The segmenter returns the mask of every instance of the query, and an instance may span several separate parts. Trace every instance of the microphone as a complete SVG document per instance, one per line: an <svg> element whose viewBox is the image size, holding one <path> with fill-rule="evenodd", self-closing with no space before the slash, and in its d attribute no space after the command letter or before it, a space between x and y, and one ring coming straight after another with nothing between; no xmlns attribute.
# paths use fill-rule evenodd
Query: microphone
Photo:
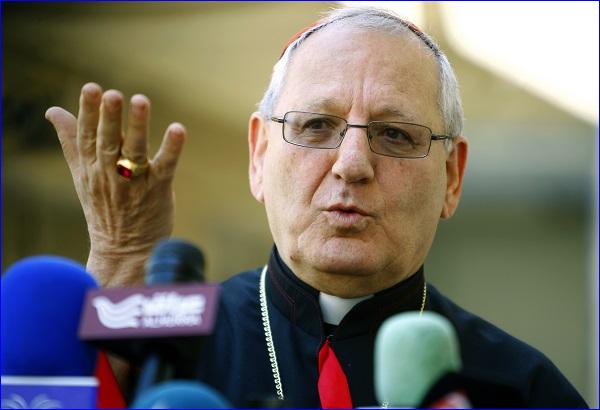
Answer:
<svg viewBox="0 0 600 410"><path fill-rule="evenodd" d="M92 346L79 340L77 335L81 309L86 292L97 287L96 281L80 264L65 258L53 256L34 256L19 261L11 266L3 275L1 285L1 374L2 408L22 408L27 407L50 408L96 408L96 403L98 380L93 376L98 353Z"/></svg>
<svg viewBox="0 0 600 410"><path fill-rule="evenodd" d="M159 241L146 265L145 287L100 289L89 292L85 302L80 331L81 338L87 340L123 358L136 367L141 367L135 392L131 392L135 398L153 385L169 379L196 379L198 374L198 363L202 346L202 336L212 333L217 314L219 286L201 284L204 278L204 258L200 250L188 242L175 239Z"/></svg>
<svg viewBox="0 0 600 410"><path fill-rule="evenodd" d="M153 286L161 284L184 283L201 283L205 282L205 277L204 273L205 261L204 257L200 249L189 242L178 239L167 239L159 242L155 247L146 265L146 270L145 283L149 286Z"/></svg>
<svg viewBox="0 0 600 410"><path fill-rule="evenodd" d="M190 338L159 339L148 346L150 353L147 357L139 377L135 396L142 394L154 384L171 379L193 379L197 372L197 362L202 345L201 340L195 336ZM145 281L148 286L153 286L204 282L204 257L200 249L191 243L177 239L168 239L160 242L156 245L147 264Z"/></svg>
<svg viewBox="0 0 600 410"><path fill-rule="evenodd" d="M434 312L408 312L393 316L385 321L378 332L375 343L374 374L376 398L380 404L384 406L410 408L420 407L437 408L470 408L471 405L466 396L461 390L463 386L462 379L458 373L462 367L457 336L453 327L448 320Z"/></svg>
<svg viewBox="0 0 600 410"><path fill-rule="evenodd" d="M160 383L150 388L135 400L131 407L136 409L153 408L171 409L188 408L232 408L232 405L215 390L207 385L198 382L184 381L170 381Z"/></svg>

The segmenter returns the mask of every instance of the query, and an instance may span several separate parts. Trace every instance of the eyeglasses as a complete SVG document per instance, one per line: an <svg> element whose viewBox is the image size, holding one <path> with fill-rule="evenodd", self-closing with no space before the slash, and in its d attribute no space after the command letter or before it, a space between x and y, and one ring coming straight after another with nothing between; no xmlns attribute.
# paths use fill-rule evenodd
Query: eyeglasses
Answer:
<svg viewBox="0 0 600 410"><path fill-rule="evenodd" d="M298 111L289 111L281 118L273 116L269 119L282 125L282 132L284 140L291 144L303 147L319 149L335 149L341 145L348 128L357 128L366 129L370 148L375 153L382 155L400 158L422 158L428 155L432 140L449 140L451 136L434 134L429 127L417 124L403 122L371 121L366 125L350 124L343 118L331 115Z"/></svg>

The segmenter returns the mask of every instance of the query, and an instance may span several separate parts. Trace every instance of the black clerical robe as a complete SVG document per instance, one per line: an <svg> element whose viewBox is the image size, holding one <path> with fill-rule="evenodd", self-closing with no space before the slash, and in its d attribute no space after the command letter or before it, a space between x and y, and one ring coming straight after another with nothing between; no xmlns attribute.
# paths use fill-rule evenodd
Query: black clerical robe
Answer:
<svg viewBox="0 0 600 410"><path fill-rule="evenodd" d="M329 339L347 377L354 406L376 406L373 375L373 355L376 332L383 321L394 314L411 310L419 310L422 300L424 273L422 268L408 279L357 304L344 318L337 328L329 335L323 322L319 302L319 292L298 279L283 262L274 249L269 261L266 279L266 290L270 322L286 407L320 407L317 385L318 375L318 352L325 339ZM463 365L462 373L469 382L467 393L474 407L586 407L586 403L561 373L542 353L456 305L429 284L425 309L439 313L448 319L455 327L459 340ZM277 396L262 323L259 299L259 279L262 268L237 274L222 284L221 303L214 334L206 341L200 365L200 379L222 392L236 407L269 406L265 400Z"/></svg>

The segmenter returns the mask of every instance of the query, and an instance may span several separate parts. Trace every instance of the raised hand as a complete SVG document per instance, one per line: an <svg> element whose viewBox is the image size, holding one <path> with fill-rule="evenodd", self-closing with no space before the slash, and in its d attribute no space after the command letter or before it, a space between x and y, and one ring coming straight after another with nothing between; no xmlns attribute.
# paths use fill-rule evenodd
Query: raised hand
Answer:
<svg viewBox="0 0 600 410"><path fill-rule="evenodd" d="M110 90L103 93L101 87L93 82L82 86L78 117L59 107L52 107L47 110L46 117L53 125L56 131L73 178L74 184L85 215L91 243L87 269L95 274L103 285L113 286L140 282L143 277L143 266L156 240L171 235L174 218L174 198L172 182L179 156L186 137L186 130L181 124L173 123L167 128L160 149L152 159L148 161L148 139L150 111L150 102L148 98L139 94L132 97L129 104L127 126L124 133L122 117L124 99L120 91ZM120 173L116 163L121 159L127 159L127 168L120 167ZM141 172L136 177L130 171L137 163Z"/></svg>

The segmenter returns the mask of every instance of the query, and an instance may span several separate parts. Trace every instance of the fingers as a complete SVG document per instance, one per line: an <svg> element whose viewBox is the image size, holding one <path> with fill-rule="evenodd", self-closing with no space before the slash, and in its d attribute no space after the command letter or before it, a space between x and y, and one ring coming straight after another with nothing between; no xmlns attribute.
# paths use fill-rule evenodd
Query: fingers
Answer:
<svg viewBox="0 0 600 410"><path fill-rule="evenodd" d="M121 155L135 162L143 163L147 160L149 123L150 115L150 102L148 98L140 94L131 97L128 118L128 123L127 132L121 148Z"/></svg>
<svg viewBox="0 0 600 410"><path fill-rule="evenodd" d="M97 159L102 167L114 166L118 158L121 144L122 132L122 114L123 96L119 91L113 90L107 90L101 98L98 130L96 138L96 151Z"/></svg>
<svg viewBox="0 0 600 410"><path fill-rule="evenodd" d="M102 168L113 170L118 159L121 154L132 161L142 163L147 159L150 112L150 100L142 94L134 95L131 99L129 110L127 132L123 139L122 121L123 96L118 90L109 90L103 93L101 87L93 82L82 86L78 119L60 107L52 107L46 111L46 117L53 125L56 130L66 158L71 168L81 160L89 164L98 161ZM152 168L157 176L162 179L172 179L187 134L185 128L180 123L173 123L168 127L159 150L152 162Z"/></svg>
<svg viewBox="0 0 600 410"><path fill-rule="evenodd" d="M169 179L173 177L176 167L187 133L183 125L176 123L172 123L167 129L160 148L152 162L152 166L156 175L160 178Z"/></svg>
<svg viewBox="0 0 600 410"><path fill-rule="evenodd" d="M77 120L71 113L59 107L50 107L45 114L45 118L52 124L56 131L65 157L69 165L75 164L77 160L77 144L76 140L77 128Z"/></svg>
<svg viewBox="0 0 600 410"><path fill-rule="evenodd" d="M77 144L82 160L88 163L93 163L96 159L96 140L99 117L99 110L102 93L101 87L94 83L87 83L82 88L80 96L79 111L77 122Z"/></svg>

